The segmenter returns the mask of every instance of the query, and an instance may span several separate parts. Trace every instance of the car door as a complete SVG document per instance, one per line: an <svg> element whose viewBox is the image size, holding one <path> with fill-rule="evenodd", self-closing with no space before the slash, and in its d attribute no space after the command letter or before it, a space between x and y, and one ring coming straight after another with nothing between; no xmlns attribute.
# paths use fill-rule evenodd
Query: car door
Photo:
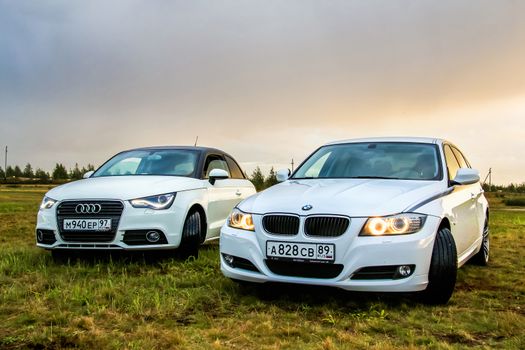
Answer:
<svg viewBox="0 0 525 350"><path fill-rule="evenodd" d="M459 259L470 248L473 243L473 238L477 231L478 223L477 224L476 201L472 195L473 185L456 185L452 193L446 198L451 212L451 231L455 241ZM443 147L447 169L449 183L454 179L458 170L461 166L449 145L444 145Z"/></svg>
<svg viewBox="0 0 525 350"><path fill-rule="evenodd" d="M225 155L226 160L230 171L231 176L231 180L235 183L237 200L235 201L234 206L235 206L242 200L256 193L255 187L246 177L238 164L231 156Z"/></svg>
<svg viewBox="0 0 525 350"><path fill-rule="evenodd" d="M228 172L230 178L224 179L218 179L212 185L208 180L207 184L208 198L208 229L207 238L215 237L219 235L220 228L224 223L232 208L236 205L239 200L240 195L237 183L234 179L231 179L231 173L223 155L217 154L208 154L205 161L203 171L203 178L207 180L212 169L221 169Z"/></svg>
<svg viewBox="0 0 525 350"><path fill-rule="evenodd" d="M479 182L475 184L469 185L470 194L475 206L476 226L477 230L472 232L473 236L471 238L472 242L474 242L481 237L484 226L485 214L485 209L481 199L483 192L484 192L480 183ZM461 168L471 168L470 164L460 150L453 146L450 146L459 163Z"/></svg>

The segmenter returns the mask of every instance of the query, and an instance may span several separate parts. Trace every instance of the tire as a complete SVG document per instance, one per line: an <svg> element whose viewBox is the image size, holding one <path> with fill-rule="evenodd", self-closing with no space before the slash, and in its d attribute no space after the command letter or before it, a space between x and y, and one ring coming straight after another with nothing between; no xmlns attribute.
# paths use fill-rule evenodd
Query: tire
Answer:
<svg viewBox="0 0 525 350"><path fill-rule="evenodd" d="M490 252L490 244L489 227L488 216L485 221L483 232L481 247L479 252L471 258L470 262L476 265L483 266L487 266L489 262Z"/></svg>
<svg viewBox="0 0 525 350"><path fill-rule="evenodd" d="M185 260L191 257L198 258L198 253L201 240L202 227L201 222L201 215L199 211L194 210L188 214L184 224L180 247L178 249L179 254L181 258Z"/></svg>
<svg viewBox="0 0 525 350"><path fill-rule="evenodd" d="M428 277L429 282L426 289L420 295L423 302L431 305L446 304L452 296L456 282L457 272L457 255L456 246L452 235L450 229L446 228L440 228L435 239Z"/></svg>

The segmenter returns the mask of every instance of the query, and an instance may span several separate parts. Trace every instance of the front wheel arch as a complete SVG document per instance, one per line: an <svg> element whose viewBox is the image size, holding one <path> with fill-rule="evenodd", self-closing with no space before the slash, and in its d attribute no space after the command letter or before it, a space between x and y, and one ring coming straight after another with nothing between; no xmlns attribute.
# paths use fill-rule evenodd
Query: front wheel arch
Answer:
<svg viewBox="0 0 525 350"><path fill-rule="evenodd" d="M451 227L449 219L447 217L443 217L440 224L438 228L438 233L442 228L446 228L450 230L451 230Z"/></svg>

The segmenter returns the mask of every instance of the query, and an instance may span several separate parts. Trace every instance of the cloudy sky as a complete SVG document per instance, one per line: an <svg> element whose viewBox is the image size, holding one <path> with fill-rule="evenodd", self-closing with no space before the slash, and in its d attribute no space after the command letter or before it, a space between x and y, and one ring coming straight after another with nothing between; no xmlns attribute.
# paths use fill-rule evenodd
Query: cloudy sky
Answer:
<svg viewBox="0 0 525 350"><path fill-rule="evenodd" d="M368 136L411 135L445 137L459 145L483 175L492 166L496 183L525 182L525 42L525 1L500 0L310 1L195 1L134 0L120 1L40 1L0 0L0 145L10 145L10 164L30 164L50 170L57 161L70 165L92 163L98 165L119 150L147 145L192 144L198 134L199 144L221 148L235 156L249 173L257 163L265 168L287 166L292 158L299 162L318 146L332 140Z"/></svg>

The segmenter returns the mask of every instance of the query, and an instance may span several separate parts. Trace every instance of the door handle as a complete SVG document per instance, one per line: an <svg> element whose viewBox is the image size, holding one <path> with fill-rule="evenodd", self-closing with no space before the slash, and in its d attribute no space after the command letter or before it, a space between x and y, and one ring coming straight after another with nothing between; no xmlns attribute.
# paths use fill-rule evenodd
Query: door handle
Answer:
<svg viewBox="0 0 525 350"><path fill-rule="evenodd" d="M239 190L237 190L235 194L238 196L241 196L242 194L243 193Z"/></svg>
<svg viewBox="0 0 525 350"><path fill-rule="evenodd" d="M471 199L477 198L485 191L481 191L477 193L471 193Z"/></svg>

